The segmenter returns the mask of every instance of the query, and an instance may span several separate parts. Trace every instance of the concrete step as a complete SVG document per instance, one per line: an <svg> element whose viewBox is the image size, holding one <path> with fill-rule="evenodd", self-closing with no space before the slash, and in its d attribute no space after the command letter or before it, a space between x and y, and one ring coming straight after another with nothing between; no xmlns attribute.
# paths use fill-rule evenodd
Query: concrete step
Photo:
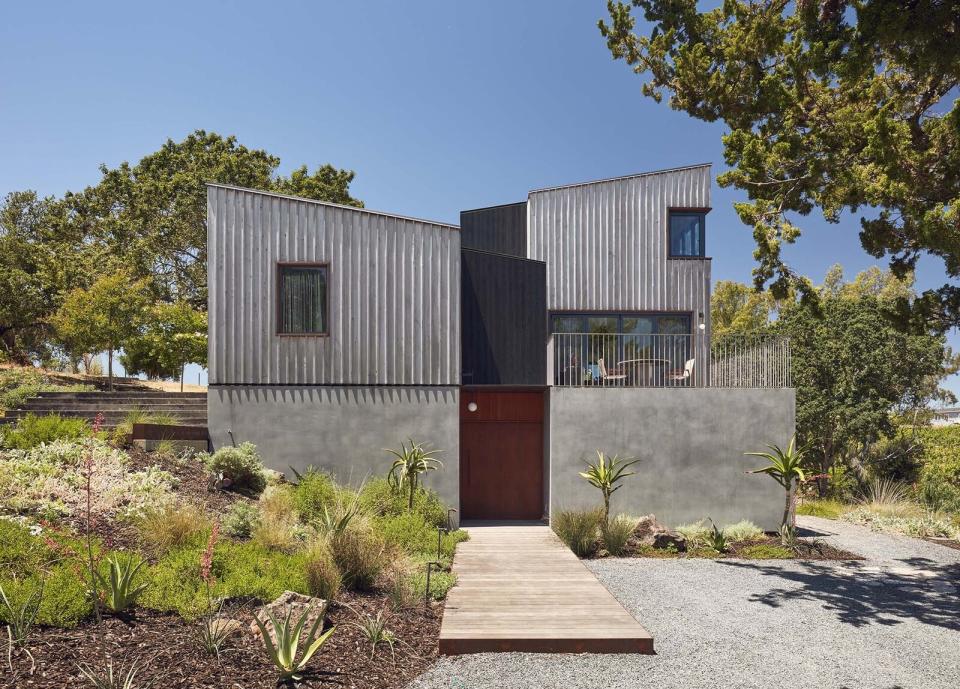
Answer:
<svg viewBox="0 0 960 689"><path fill-rule="evenodd" d="M6 410L5 415L9 417L22 418L32 414L36 416L51 415L58 415L62 417L94 418L101 413L105 419L114 419L125 420L129 415L129 411L109 411L85 409L78 410L74 409L38 412L34 410L19 409L15 410ZM177 413L173 412L162 412L177 418L206 418L205 410L188 410ZM153 413L147 410L146 414Z"/></svg>
<svg viewBox="0 0 960 689"><path fill-rule="evenodd" d="M48 412L66 409L123 410L123 411L148 410L162 412L174 412L178 410L205 410L207 406L205 401L192 402L172 401L161 403L128 402L105 400L90 401L84 400L61 400L55 401L27 400L19 409Z"/></svg>
<svg viewBox="0 0 960 689"><path fill-rule="evenodd" d="M68 392L50 391L48 392L39 392L36 397L44 399L105 399L110 398L135 400L140 399L158 400L171 399L206 399L208 393L202 392L167 392L161 391L127 392L118 391L110 392L103 391L81 392Z"/></svg>

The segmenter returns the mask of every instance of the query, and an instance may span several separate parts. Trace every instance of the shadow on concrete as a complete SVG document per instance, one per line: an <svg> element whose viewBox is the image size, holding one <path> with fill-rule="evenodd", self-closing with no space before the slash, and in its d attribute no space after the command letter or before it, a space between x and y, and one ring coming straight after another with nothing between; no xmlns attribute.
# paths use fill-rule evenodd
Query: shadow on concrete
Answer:
<svg viewBox="0 0 960 689"><path fill-rule="evenodd" d="M731 560L717 560L719 565L755 570L765 575L785 580L791 585L775 586L765 593L751 596L751 601L774 607L797 600L816 601L835 613L840 621L856 627L863 627L871 624L894 625L910 619L926 624L960 632L960 565L945 565L923 558L910 558L895 561L889 568L878 571L876 565L858 561L792 561L798 568L769 563ZM927 575L911 574L907 570L920 570Z"/></svg>

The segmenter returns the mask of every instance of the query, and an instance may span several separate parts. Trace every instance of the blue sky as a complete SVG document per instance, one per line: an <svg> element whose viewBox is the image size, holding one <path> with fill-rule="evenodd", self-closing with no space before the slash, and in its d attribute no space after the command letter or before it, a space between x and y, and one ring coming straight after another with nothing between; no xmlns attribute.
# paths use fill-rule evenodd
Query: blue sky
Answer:
<svg viewBox="0 0 960 689"><path fill-rule="evenodd" d="M137 160L170 138L179 139L198 128L236 135L243 144L268 150L282 159L282 169L328 162L357 172L352 192L372 208L457 223L460 209L522 200L532 188L711 161L716 175L723 170L721 125L703 123L640 95L641 79L610 56L595 24L605 13L605 0L442 1L392 2L369 0L363 3L319 2L11 3L0 26L0 193L29 188L49 195L79 189L98 180L97 165ZM795 268L819 281L831 263L843 263L849 276L877 262L860 249L855 217L833 226L814 216L800 220L806 234L784 253ZM707 242L715 279L751 280L753 241L731 208L739 194L714 186ZM920 288L943 284L942 262L923 260L917 279Z"/></svg>

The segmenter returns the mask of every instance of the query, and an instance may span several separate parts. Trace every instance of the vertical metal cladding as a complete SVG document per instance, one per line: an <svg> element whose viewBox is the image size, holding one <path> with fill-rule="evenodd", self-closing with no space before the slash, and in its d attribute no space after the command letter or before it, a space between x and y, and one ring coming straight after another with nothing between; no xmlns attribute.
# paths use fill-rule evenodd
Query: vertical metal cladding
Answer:
<svg viewBox="0 0 960 689"><path fill-rule="evenodd" d="M704 314L709 331L710 259L668 259L668 210L683 208L710 208L711 174L709 164L530 192L528 204L528 257L547 262L547 297L549 310L679 311ZM707 248L710 244L710 223L707 219Z"/></svg>
<svg viewBox="0 0 960 689"><path fill-rule="evenodd" d="M256 191L210 184L208 194L209 378L212 385L315 385L326 384L393 385L458 385L460 381L460 280L459 269L460 237L457 227ZM277 336L277 266L278 262L329 262L328 287L329 336Z"/></svg>

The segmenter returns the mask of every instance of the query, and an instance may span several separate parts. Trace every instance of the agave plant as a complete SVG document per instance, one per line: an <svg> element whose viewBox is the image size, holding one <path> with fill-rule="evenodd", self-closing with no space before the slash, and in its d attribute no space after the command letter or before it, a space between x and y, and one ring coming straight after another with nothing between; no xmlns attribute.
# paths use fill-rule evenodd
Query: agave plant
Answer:
<svg viewBox="0 0 960 689"><path fill-rule="evenodd" d="M705 539L708 546L719 553L724 554L728 549L728 538L716 525L711 519L712 530L707 532Z"/></svg>
<svg viewBox="0 0 960 689"><path fill-rule="evenodd" d="M146 584L134 586L133 581L145 561L140 559L134 566L134 558L131 554L123 562L118 554L117 556L108 559L109 571L107 578L97 572L95 577L104 594L103 603L106 609L114 613L122 613L135 604L138 597L147 588Z"/></svg>
<svg viewBox="0 0 960 689"><path fill-rule="evenodd" d="M421 474L434 470L442 466L442 462L434 457L438 450L427 450L424 444L417 443L408 438L409 446L402 442L400 450L387 449L385 450L396 457L388 474L388 479L392 485L399 489L406 487L409 492L408 509L412 511L414 498Z"/></svg>
<svg viewBox="0 0 960 689"><path fill-rule="evenodd" d="M312 610L312 605L306 608L296 623L291 622L292 610L288 610L284 621L279 621L268 610L268 623L263 622L257 617L253 618L261 633L268 656L280 673L280 681L300 681L303 676L303 670L309 661L334 632L335 626L318 636L317 631L323 620L323 615L318 615L304 640L304 650L301 658L297 659L301 634ZM268 632L267 623L273 631L275 639Z"/></svg>
<svg viewBox="0 0 960 689"><path fill-rule="evenodd" d="M587 463L587 471L579 473L585 480L602 491L604 503L603 516L604 525L609 525L610 496L621 487L620 482L625 478L636 473L625 471L632 465L640 461L638 459L626 458L620 458L617 454L610 458L597 449L597 461L593 463Z"/></svg>
<svg viewBox="0 0 960 689"><path fill-rule="evenodd" d="M769 446L769 452L749 452L744 455L766 458L769 462L769 466L750 471L747 473L765 473L773 478L785 489L785 505L782 520L782 526L788 526L795 529L795 493L797 484L805 479L805 472L801 465L804 457L804 451L797 448L794 436L785 450L774 444Z"/></svg>

